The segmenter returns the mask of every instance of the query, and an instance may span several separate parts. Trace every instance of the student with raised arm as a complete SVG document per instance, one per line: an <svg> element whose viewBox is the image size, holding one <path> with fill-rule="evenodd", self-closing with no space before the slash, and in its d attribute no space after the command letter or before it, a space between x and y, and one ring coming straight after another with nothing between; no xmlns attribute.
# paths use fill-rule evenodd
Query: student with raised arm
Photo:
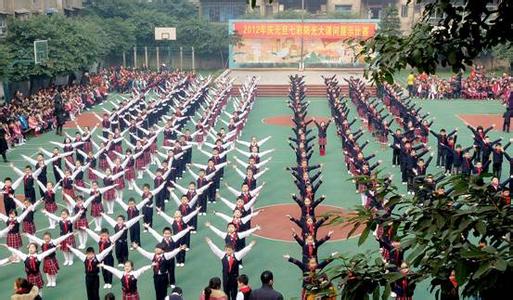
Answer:
<svg viewBox="0 0 513 300"><path fill-rule="evenodd" d="M34 222L34 210L32 210L26 215L21 224L22 224L22 229L23 233L35 234L36 230L36 226ZM12 195L9 195L16 204L18 207L22 208L23 211L29 208L32 204L29 200L30 199L26 198L22 201L18 200L17 198ZM41 200L39 200L40 204Z"/></svg>
<svg viewBox="0 0 513 300"><path fill-rule="evenodd" d="M95 225L95 231L100 231L102 226L102 218L101 214L104 210L103 211L102 198L102 194L109 190L115 188L115 185L107 186L100 189L96 180L91 183L91 188L86 188L75 186L75 188L89 195L94 197L91 204L91 215L94 219Z"/></svg>
<svg viewBox="0 0 513 300"><path fill-rule="evenodd" d="M60 158L59 156L55 157L52 157L52 153L50 153L50 158L46 160L44 160L44 158L43 154L39 153L36 158L36 160L22 154L22 158L30 164L36 168L41 169L41 171L38 176L33 176L33 178L38 180L43 183L44 186L46 186L48 180L47 175L47 166ZM40 196L43 197L43 192L40 188Z"/></svg>
<svg viewBox="0 0 513 300"><path fill-rule="evenodd" d="M134 247L141 255L150 260L151 260L153 268L153 273L154 287L156 296L156 300L163 300L167 295L167 289L170 284L169 282L168 265L173 258L181 251L185 250L186 246L182 245L169 252L165 252L166 246L164 243L160 243L155 246L154 253L149 252L145 250L141 247L136 244L135 243Z"/></svg>
<svg viewBox="0 0 513 300"><path fill-rule="evenodd" d="M174 250L180 246L179 242L191 229L191 227L188 227L179 232L175 232L175 235L172 235L172 229L169 227L164 227L162 235L158 234L154 229L145 224L144 226L148 231L158 242L162 244L164 248L164 252L169 252ZM171 286L175 286L175 258L173 257L169 259L167 266L168 277L168 281ZM180 251L185 252L185 249Z"/></svg>
<svg viewBox="0 0 513 300"><path fill-rule="evenodd" d="M253 147L254 148L250 149L250 152L241 150L237 148L234 149L242 155L245 156L249 159L251 157L255 158L255 161L258 163L262 157L275 151L275 148L271 149L261 152L258 151L257 148Z"/></svg>
<svg viewBox="0 0 513 300"><path fill-rule="evenodd" d="M121 267L128 259L129 254L128 247L128 242L127 240L128 236L127 231L130 227L139 222L143 217L142 215L135 217L125 223L125 217L122 215L118 215L116 220L112 219L107 214L102 213L104 220L111 225L116 233L121 231L124 233L115 241L115 252L118 263L118 267Z"/></svg>
<svg viewBox="0 0 513 300"><path fill-rule="evenodd" d="M125 171L122 171L116 174L112 174L110 168L107 168L104 173L96 170L90 169L94 174L103 180L103 184L104 188L112 186L117 188L117 183L115 183L117 179L124 175ZM110 189L103 192L103 199L107 207L107 214L113 214L114 206L114 200L118 197L116 189Z"/></svg>
<svg viewBox="0 0 513 300"><path fill-rule="evenodd" d="M44 210L42 211L48 218L53 220L58 223L60 231L60 236L68 235L70 233L73 233L73 224L80 216L84 212L81 210L75 215L71 217L68 209L62 209L60 217L57 216ZM61 243L61 250L64 257L64 261L63 265L73 265L73 255L68 249L67 245L75 246L75 242L74 235L72 234L68 236L68 238Z"/></svg>
<svg viewBox="0 0 513 300"><path fill-rule="evenodd" d="M152 228L153 220L153 197L162 190L165 186L167 182L163 182L160 186L155 189L151 190L149 184L144 184L142 190L137 186L135 182L131 181L135 192L141 196L143 200L148 198L149 200L143 207L142 213L144 217L143 222L150 225Z"/></svg>
<svg viewBox="0 0 513 300"><path fill-rule="evenodd" d="M144 266L137 270L133 270L133 262L129 260L124 264L124 270L122 271L110 266L106 265L102 262L99 266L103 268L121 280L122 290L122 296L124 300L139 300L139 294L137 288L137 281L140 276L146 271L152 268L152 264Z"/></svg>
<svg viewBox="0 0 513 300"><path fill-rule="evenodd" d="M238 231L244 231L248 229L249 229L249 223L252 217L254 217L258 215L263 210L261 209L252 213L248 214L249 215L242 217L242 213L239 209L235 209L233 212L233 216L231 217L223 213L218 212L214 212L214 214L224 220L228 223L233 223Z"/></svg>
<svg viewBox="0 0 513 300"><path fill-rule="evenodd" d="M164 174L160 169L157 169L156 173L154 174L148 169L145 170L146 172L152 179L154 183L154 189L156 189L161 185L164 183L167 185L167 181L166 178L168 178L170 174L173 169L169 168ZM166 197L166 189L162 189L157 193L155 195L155 206L163 211L165 211L165 205Z"/></svg>
<svg viewBox="0 0 513 300"><path fill-rule="evenodd" d="M93 247L88 247L85 254L78 250L70 246L68 246L71 252L76 256L84 263L85 275L85 283L87 298L89 300L100 300L99 291L99 275L100 269L99 265L110 253L115 245L112 245L105 249L97 255L96 255Z"/></svg>
<svg viewBox="0 0 513 300"><path fill-rule="evenodd" d="M225 198L224 198L220 196L218 198L233 211L237 209L240 210L243 217L246 216L252 212L252 209L257 199L258 195L255 195L255 197L252 197L250 201L246 203L244 203L244 199L240 196L237 197L236 202L237 203L233 203Z"/></svg>
<svg viewBox="0 0 513 300"><path fill-rule="evenodd" d="M40 270L40 265L44 258L51 254L55 252L57 248L53 248L39 254L38 253L38 246L34 243L30 243L28 246L28 254L24 254L24 253L14 248L6 246L7 248L17 259L21 259L24 263L24 268L27 276L27 280L31 283L39 288L41 295L44 282L43 282Z"/></svg>
<svg viewBox="0 0 513 300"><path fill-rule="evenodd" d="M303 280L303 288L306 288L307 285L312 283L312 280L316 278L316 274L324 269L328 264L332 262L337 254L337 252L333 252L329 258L322 261L322 262L318 263L317 259L313 257L309 259L307 263L303 263L303 262L293 258L287 254L283 256L287 261L298 266L304 275Z"/></svg>
<svg viewBox="0 0 513 300"><path fill-rule="evenodd" d="M57 211L57 205L55 197L57 189L58 189L61 183L60 181L54 186L52 182L48 181L45 187L39 180L36 180L36 181L40 187L40 188L43 192L44 208L47 212L54 213ZM53 220L49 219L49 228L51 229L55 228L55 224L56 224Z"/></svg>
<svg viewBox="0 0 513 300"><path fill-rule="evenodd" d="M253 136L249 142L241 140L236 140L236 142L247 147L249 148L247 149L251 149L251 147L257 147L258 149L272 137L270 136L269 136L259 141Z"/></svg>
<svg viewBox="0 0 513 300"><path fill-rule="evenodd" d="M220 249L207 237L205 239L209 247L215 255L220 259L222 264L223 284L223 288L229 300L235 300L237 293L237 279L239 275L239 268L240 262L244 256L246 256L256 243L256 241L252 241L249 245L239 251L235 252L233 246L230 244L226 244L224 251Z"/></svg>
<svg viewBox="0 0 513 300"><path fill-rule="evenodd" d="M123 209L127 214L127 220L129 221L136 218L140 215L140 211L144 205L150 201L150 199L145 199L136 205L135 199L132 196L128 201L128 205L124 203L121 199L116 199L116 201ZM141 246L140 231L140 227L139 220L132 225L129 229L130 240L131 244L136 243Z"/></svg>
<svg viewBox="0 0 513 300"><path fill-rule="evenodd" d="M258 163L256 162L254 157L251 157L249 158L247 163L239 159L238 157L234 156L234 158L244 169L248 169L246 168L251 167L254 173L258 173L258 170L266 164L272 160L272 156L267 159Z"/></svg>
<svg viewBox="0 0 513 300"><path fill-rule="evenodd" d="M249 185L247 183L243 182L241 185L241 190L238 190L230 186L226 183L225 184L226 188L233 194L238 197L239 195L243 198L245 203L249 202L250 201L252 197L256 196L265 185L265 181L259 186L252 190L249 189Z"/></svg>
<svg viewBox="0 0 513 300"><path fill-rule="evenodd" d="M45 232L43 235L43 239L40 239L34 235L25 234L31 243L35 243L40 246L42 251L44 252L61 245L62 241L63 242L70 237L74 233L69 233L53 240L49 232ZM59 269L58 259L57 261L56 253L54 252L47 256L43 260L43 271L46 275L47 283L46 287L56 287L56 280Z"/></svg>
<svg viewBox="0 0 513 300"><path fill-rule="evenodd" d="M196 188L201 189L207 185L206 191L198 195L198 204L201 208L199 215L206 215L208 202L212 202L215 197L216 192L215 183L211 180L215 177L216 173L215 171L207 175L205 169L200 169L198 174L194 173L189 167L187 169L196 182Z"/></svg>
<svg viewBox="0 0 513 300"><path fill-rule="evenodd" d="M7 246L12 248L17 249L21 248L23 244L22 241L20 231L20 223L22 223L25 218L30 212L34 211L37 205L41 202L37 201L26 209L24 210L22 214L18 216L16 210L12 209L8 212L8 216L4 215L0 213L0 219L6 224L9 229L6 234L6 242Z"/></svg>
<svg viewBox="0 0 513 300"><path fill-rule="evenodd" d="M43 166L32 172L32 167L29 165L26 166L24 172L16 167L11 163L10 166L14 171L17 174L23 178L24 192L25 199L29 199L30 202L33 203L36 201L36 194L34 186L36 180L43 170Z"/></svg>
<svg viewBox="0 0 513 300"><path fill-rule="evenodd" d="M159 211L159 215L162 217L172 226L173 232L181 232L185 228L190 228L190 231L196 230L195 228L189 225L191 219L198 214L200 208L196 208L195 210L186 215L182 215L180 211L175 212L172 218L164 213ZM187 252L190 248L190 233L191 232L187 232L184 237L180 239L179 244L183 244L187 245ZM177 257L177 266L183 267L185 262L185 252L181 252Z"/></svg>
<svg viewBox="0 0 513 300"><path fill-rule="evenodd" d="M84 227L88 227L89 223L87 217L87 207L91 204L95 197L94 195L89 197L84 203L83 197L80 195L76 197L76 202L67 194L66 197L73 207L73 214L76 215L81 211L84 211L80 215L80 217L75 221L74 225L79 240L79 244L78 249L84 249L87 242L87 238L88 236L86 232L80 228Z"/></svg>
<svg viewBox="0 0 513 300"><path fill-rule="evenodd" d="M245 239L256 231L261 230L261 227L258 225L253 228L243 231L238 232L237 229L233 223L228 223L226 233L220 230L209 222L207 222L205 226L214 232L214 233L225 241L225 244L232 244L234 251L239 251L243 249L245 245Z"/></svg>
<svg viewBox="0 0 513 300"><path fill-rule="evenodd" d="M269 169L270 168L266 168L258 173L259 174L254 174L251 168L247 168L245 173L240 170L235 166L233 166L233 167L238 174L243 178L243 183L249 184L248 185L251 191L252 190L256 189L257 185L257 179L266 173Z"/></svg>

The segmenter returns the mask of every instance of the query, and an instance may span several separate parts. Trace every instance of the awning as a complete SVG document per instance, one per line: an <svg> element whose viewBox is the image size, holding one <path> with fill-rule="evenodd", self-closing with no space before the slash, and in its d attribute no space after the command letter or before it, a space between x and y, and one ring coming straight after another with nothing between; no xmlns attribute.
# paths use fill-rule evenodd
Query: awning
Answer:
<svg viewBox="0 0 513 300"><path fill-rule="evenodd" d="M30 11L26 9L17 9L19 10L15 10L15 14L30 14Z"/></svg>

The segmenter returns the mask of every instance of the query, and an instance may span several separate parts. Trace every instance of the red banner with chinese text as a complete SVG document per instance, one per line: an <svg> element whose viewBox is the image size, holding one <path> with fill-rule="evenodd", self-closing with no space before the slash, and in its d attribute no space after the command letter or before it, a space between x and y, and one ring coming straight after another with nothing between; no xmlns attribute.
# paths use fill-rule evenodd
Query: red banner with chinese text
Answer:
<svg viewBox="0 0 513 300"><path fill-rule="evenodd" d="M246 38L261 39L290 38L317 39L326 40L342 40L351 39L364 40L374 36L376 29L376 23L338 22L256 22L235 21L233 30L244 39Z"/></svg>

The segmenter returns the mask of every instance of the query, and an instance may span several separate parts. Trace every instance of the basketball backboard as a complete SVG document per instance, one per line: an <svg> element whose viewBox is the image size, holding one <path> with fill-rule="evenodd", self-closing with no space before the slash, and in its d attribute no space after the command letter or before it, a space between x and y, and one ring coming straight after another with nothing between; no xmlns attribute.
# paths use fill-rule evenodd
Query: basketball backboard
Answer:
<svg viewBox="0 0 513 300"><path fill-rule="evenodd" d="M159 41L160 40L176 40L176 28L174 27L155 27L155 40Z"/></svg>

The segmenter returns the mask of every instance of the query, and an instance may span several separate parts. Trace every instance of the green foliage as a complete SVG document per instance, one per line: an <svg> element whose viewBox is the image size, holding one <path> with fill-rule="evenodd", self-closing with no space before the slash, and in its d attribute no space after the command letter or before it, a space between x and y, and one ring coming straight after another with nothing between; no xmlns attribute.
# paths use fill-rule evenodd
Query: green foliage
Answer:
<svg viewBox="0 0 513 300"><path fill-rule="evenodd" d="M433 201L427 201L423 199L406 197L397 194L395 187L384 185L378 192L379 198L388 199L383 210L368 210L362 207L358 208L355 215L347 221L355 227L365 226L364 233L360 236L359 245L367 240L369 232L375 230L377 226L393 226L395 234L393 240L401 241L401 247L405 252L405 259L416 274L416 280L435 279L431 282L433 289L438 288L437 280L446 280L453 269L454 270L463 296L479 295L484 299L499 299L508 289L508 283L513 273L513 247L510 237L513 227L512 206L503 206L497 193L490 191L482 178L470 178L462 176L452 176L440 185L451 185L455 190L448 196L435 197ZM378 287L385 288L382 280L386 277L378 259L373 265L367 262L369 256L358 255L349 259L357 262L355 266L366 266L357 272L359 278L371 278L379 282L369 282L365 285L375 288L366 290L366 294L373 294ZM344 264L327 271L331 278L336 279L355 273ZM348 285L343 287L342 294L354 296L355 288Z"/></svg>
<svg viewBox="0 0 513 300"><path fill-rule="evenodd" d="M508 61L509 63L513 63L513 44L510 42L506 42L508 43L500 44L493 48L492 52L495 57Z"/></svg>
<svg viewBox="0 0 513 300"><path fill-rule="evenodd" d="M0 44L0 79L6 78L8 76L8 72L10 68L11 58L12 60L12 55L9 48L6 44Z"/></svg>
<svg viewBox="0 0 513 300"><path fill-rule="evenodd" d="M91 64L95 62L99 56L105 54L106 50L103 46L103 36L100 28L91 23L81 22L58 15L50 16L35 16L26 21L14 20L9 24L9 30L6 39L6 44L10 45L12 60L12 69L10 75L11 80L22 80L27 79L32 76L41 76L52 77L57 75L88 68ZM47 63L40 65L33 64L33 41L38 40L48 40L49 55L49 59Z"/></svg>
<svg viewBox="0 0 513 300"><path fill-rule="evenodd" d="M409 0L425 8L422 15L410 34L403 36L390 35L380 31L374 38L362 43L363 48L360 54L370 67L365 71L367 76L378 82L384 81L393 82L392 74L406 68L415 68L418 72L435 73L439 66L445 67L450 66L455 74L467 66L472 64L472 60L481 54L483 50L490 49L498 45L513 41L513 36L511 32L513 21L511 14L513 7L513 1L500 1L497 6L494 0L473 1L469 0L459 1L435 0ZM434 19L440 16L444 16L439 19Z"/></svg>
<svg viewBox="0 0 513 300"><path fill-rule="evenodd" d="M379 25L378 33L387 36L397 36L401 35L399 14L398 10L395 6L389 5L384 8L382 12L382 16Z"/></svg>

